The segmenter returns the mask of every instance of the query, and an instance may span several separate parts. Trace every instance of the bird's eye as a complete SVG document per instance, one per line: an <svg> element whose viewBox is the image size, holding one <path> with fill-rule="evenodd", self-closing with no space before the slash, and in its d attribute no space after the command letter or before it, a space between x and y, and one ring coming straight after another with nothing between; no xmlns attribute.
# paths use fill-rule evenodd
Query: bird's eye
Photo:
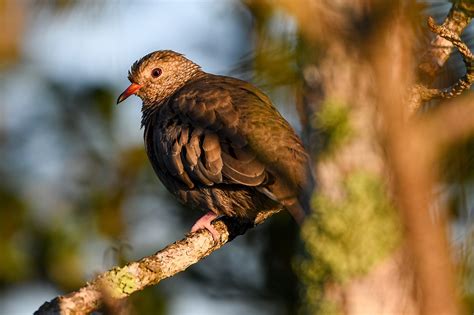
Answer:
<svg viewBox="0 0 474 315"><path fill-rule="evenodd" d="M151 74L153 78L157 78L161 75L162 71L160 68L154 68L151 73Z"/></svg>

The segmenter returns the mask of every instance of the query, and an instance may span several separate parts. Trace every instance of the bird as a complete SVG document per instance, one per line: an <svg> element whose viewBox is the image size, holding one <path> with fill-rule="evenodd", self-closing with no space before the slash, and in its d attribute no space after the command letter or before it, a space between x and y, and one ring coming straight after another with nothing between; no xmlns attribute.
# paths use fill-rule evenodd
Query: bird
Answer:
<svg viewBox="0 0 474 315"><path fill-rule="evenodd" d="M219 237L218 231L211 224L217 217L226 216L243 221L253 222L259 212L286 208L297 222L301 223L309 210L309 195L312 184L309 156L296 132L277 110L267 95L251 83L232 77L207 73L198 65L180 53L170 50L159 50L150 53L133 63L127 77L131 83L118 98L117 105L133 94L142 99L142 113L141 126L144 130L144 141L146 153L157 176L168 190L185 206L207 212L191 227L191 233L206 228L216 241Z"/></svg>

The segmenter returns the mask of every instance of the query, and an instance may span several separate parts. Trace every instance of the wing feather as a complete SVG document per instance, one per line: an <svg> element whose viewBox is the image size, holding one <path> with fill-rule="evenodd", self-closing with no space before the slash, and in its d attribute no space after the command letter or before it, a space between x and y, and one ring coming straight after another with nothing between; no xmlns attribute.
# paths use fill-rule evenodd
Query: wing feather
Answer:
<svg viewBox="0 0 474 315"><path fill-rule="evenodd" d="M300 140L289 125L274 108L267 96L248 83L227 77L208 75L187 84L166 101L155 115L145 115L146 120L145 129L145 139L147 151L153 166L162 180L172 186L183 201L189 197L187 188L193 190L196 186L231 185L239 185L256 188L259 192L287 207L296 218L301 217L300 196L306 183L311 183L308 158Z"/></svg>
<svg viewBox="0 0 474 315"><path fill-rule="evenodd" d="M269 99L261 92L244 82L224 77L212 77L208 79L202 79L188 84L180 90L166 103L167 111L173 115L170 119L177 123L176 138L161 142L173 143L170 147L165 147L160 150L169 174L178 179L190 188L201 185L208 186L219 184L241 185L255 187L270 198L281 201L294 199L303 185L304 172L307 172L307 157L301 142L292 129L273 107Z"/></svg>

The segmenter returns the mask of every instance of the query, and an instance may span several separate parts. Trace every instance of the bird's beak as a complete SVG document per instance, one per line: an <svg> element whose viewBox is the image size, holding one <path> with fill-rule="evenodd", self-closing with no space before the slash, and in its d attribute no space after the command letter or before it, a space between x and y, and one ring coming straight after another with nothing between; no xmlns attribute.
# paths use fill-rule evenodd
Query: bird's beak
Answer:
<svg viewBox="0 0 474 315"><path fill-rule="evenodd" d="M129 96L135 94L142 86L139 84L133 83L121 94L120 95L117 100L117 104L121 103L123 101L129 97Z"/></svg>

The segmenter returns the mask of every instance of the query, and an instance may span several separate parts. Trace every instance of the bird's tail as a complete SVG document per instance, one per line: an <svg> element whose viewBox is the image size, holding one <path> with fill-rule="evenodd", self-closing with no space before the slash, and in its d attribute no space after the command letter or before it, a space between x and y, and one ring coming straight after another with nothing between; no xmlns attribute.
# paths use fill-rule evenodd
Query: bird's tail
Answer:
<svg viewBox="0 0 474 315"><path fill-rule="evenodd" d="M303 223L305 218L307 214L306 212L300 203L296 200L291 204L285 204L285 207L289 212L297 223L300 225Z"/></svg>
<svg viewBox="0 0 474 315"><path fill-rule="evenodd" d="M311 213L311 198L315 187L315 183L314 179L312 175L311 169L308 169L308 176L305 183L304 187L301 187L297 198L291 200L293 201L284 203L285 206L297 223L301 225L304 221L305 217Z"/></svg>

